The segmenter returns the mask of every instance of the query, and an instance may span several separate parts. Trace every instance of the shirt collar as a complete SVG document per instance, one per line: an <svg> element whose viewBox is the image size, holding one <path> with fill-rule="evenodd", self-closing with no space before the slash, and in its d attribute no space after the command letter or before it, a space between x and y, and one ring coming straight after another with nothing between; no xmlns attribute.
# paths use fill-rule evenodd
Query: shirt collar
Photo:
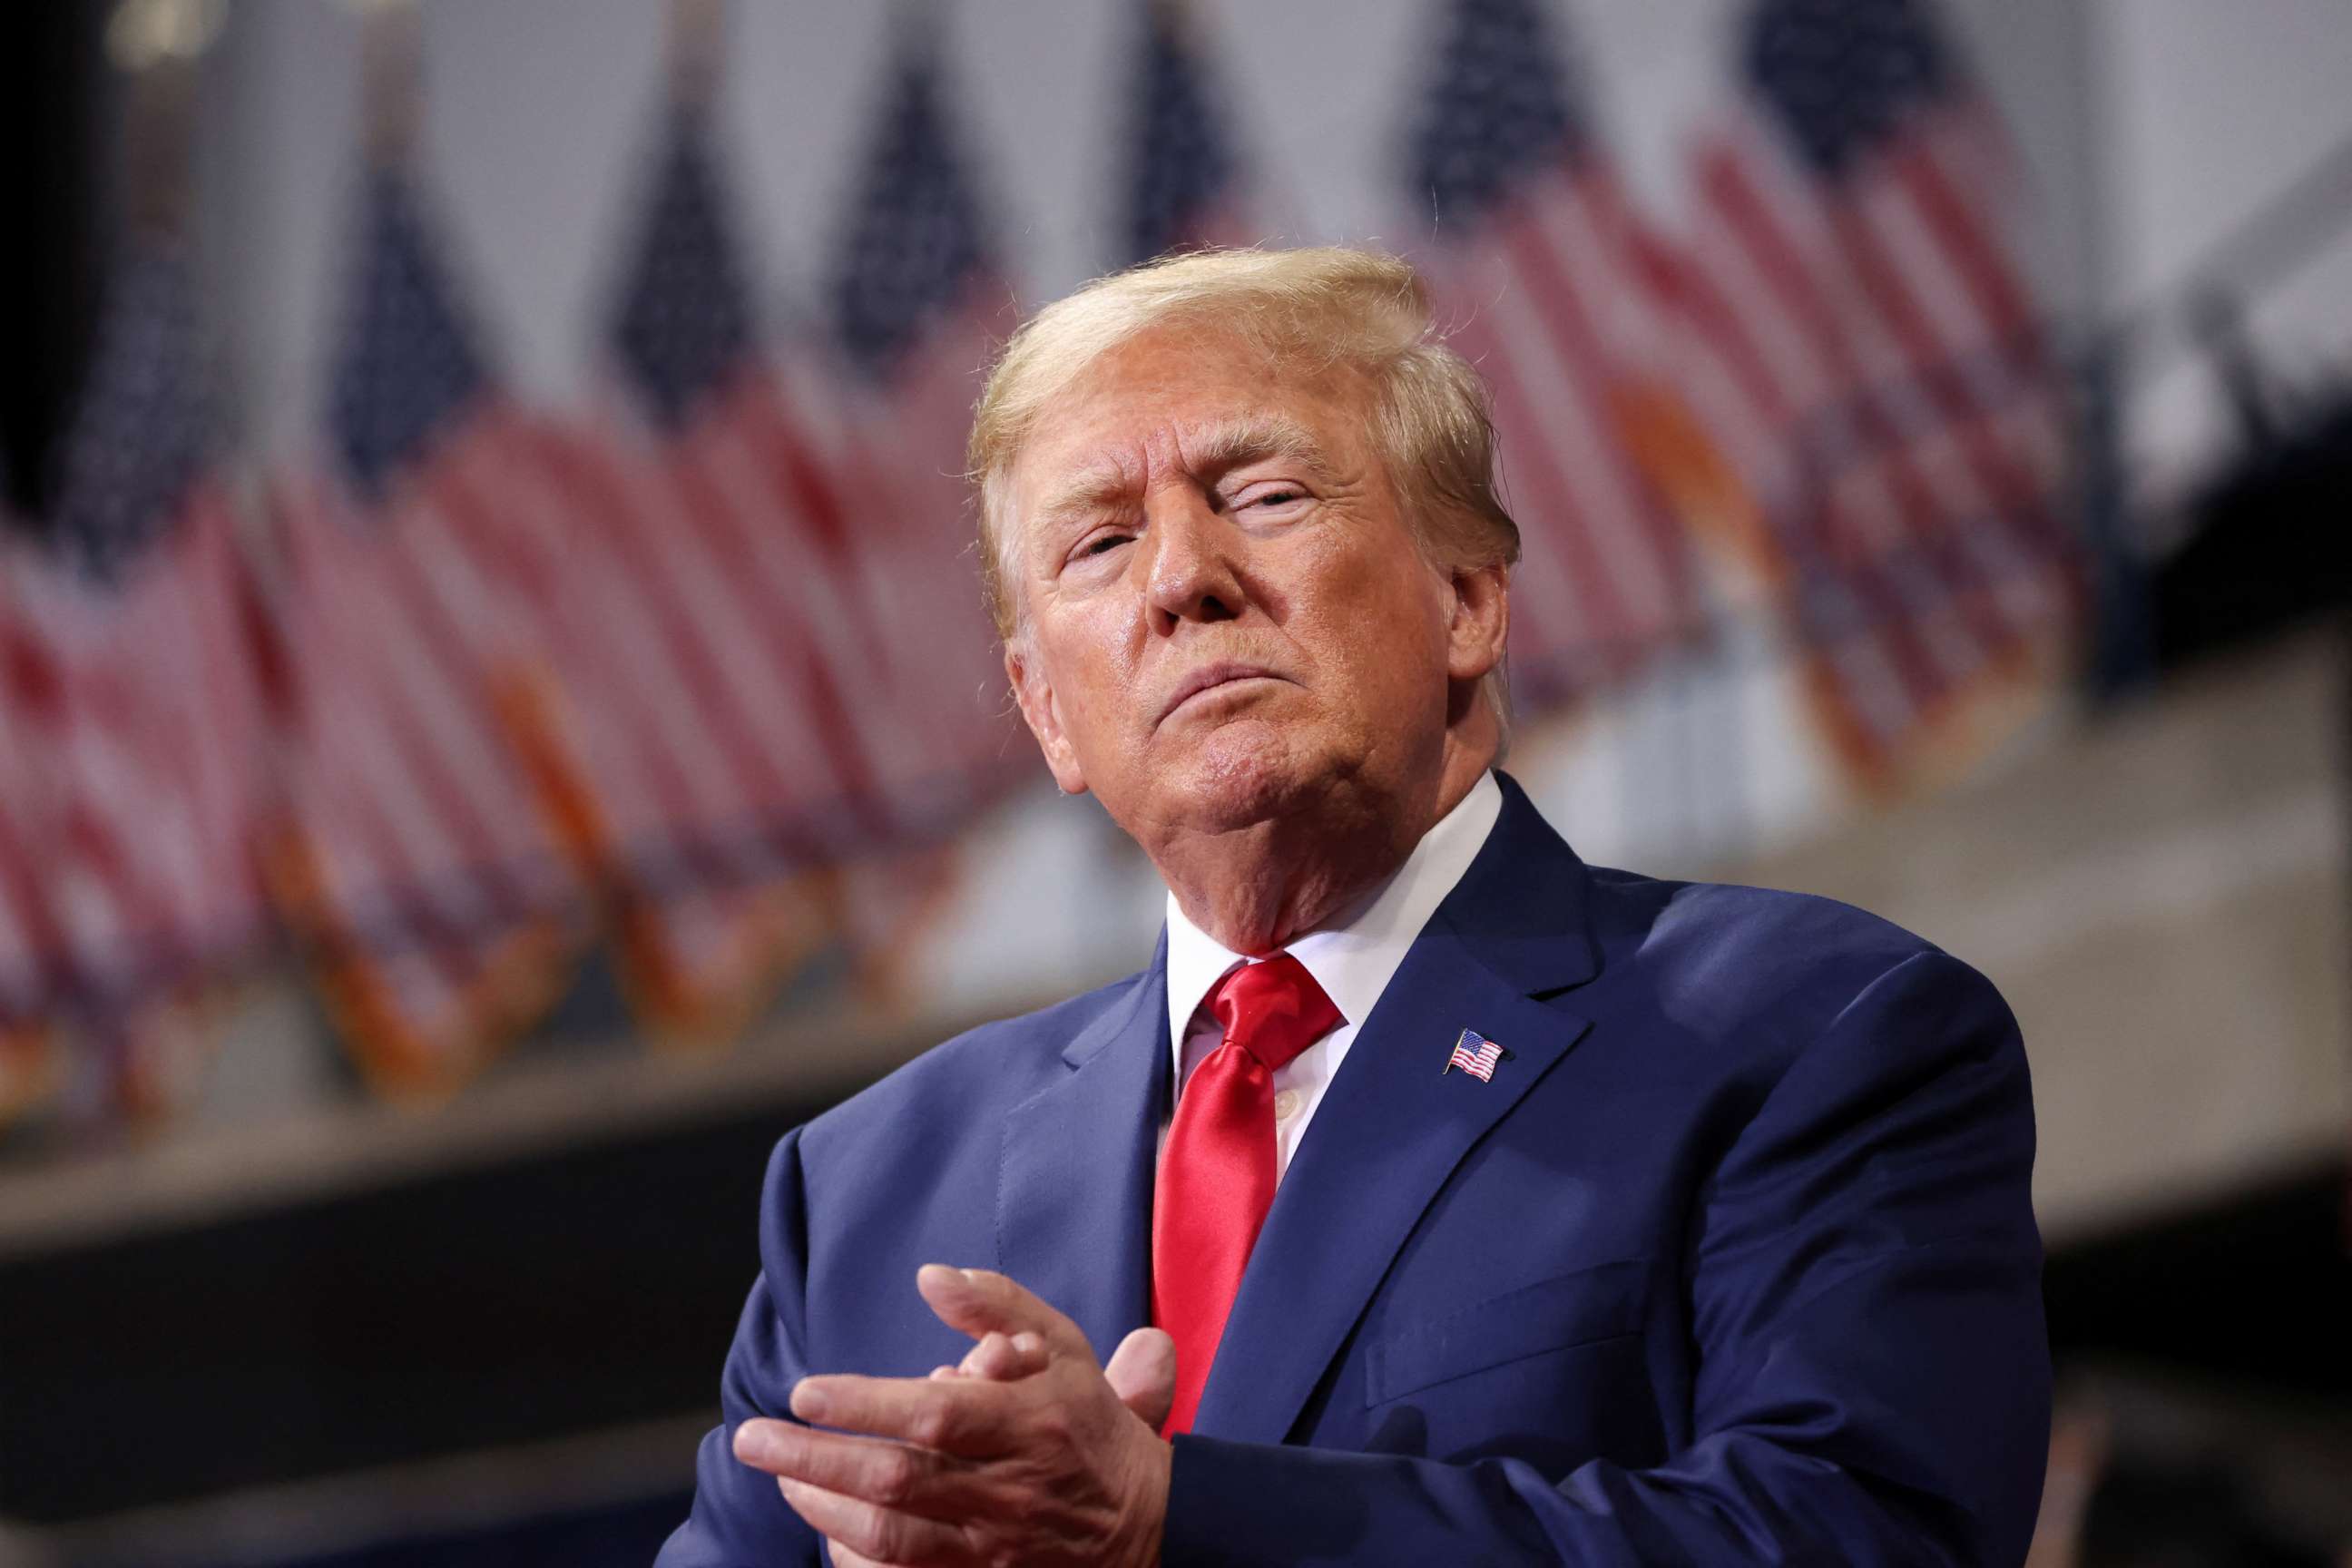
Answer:
<svg viewBox="0 0 2352 1568"><path fill-rule="evenodd" d="M1380 891L1344 925L1304 935L1287 946L1352 1026L1363 1024L1428 920L1469 868L1500 816L1503 796L1490 771L1425 835ZM1224 974L1245 959L1223 946L1188 920L1171 892L1167 900L1167 972L1171 1045L1180 1062L1183 1040L1192 1017Z"/></svg>

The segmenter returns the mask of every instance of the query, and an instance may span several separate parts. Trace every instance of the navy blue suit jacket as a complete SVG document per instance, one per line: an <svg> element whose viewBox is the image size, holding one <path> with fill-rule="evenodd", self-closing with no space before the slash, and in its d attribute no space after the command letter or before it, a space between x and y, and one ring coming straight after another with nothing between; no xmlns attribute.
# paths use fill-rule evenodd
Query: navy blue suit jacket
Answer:
<svg viewBox="0 0 2352 1568"><path fill-rule="evenodd" d="M1278 1188L1189 1436L1176 1438L1164 1561L1189 1563L2016 1563L2025 1552L2045 1466L2049 1379L2029 1180L2034 1142L2025 1058L2011 1012L1981 975L1911 934L1843 905L1795 894L1664 881L1584 866L1507 778L1503 815L1478 858L1420 936L1353 1046ZM814 1371L919 1376L968 1349L916 1296L912 1276L925 1261L1003 1269L1076 1320L1102 1356L1147 1318L1154 1137L1171 1094L1163 948L1150 969L1108 987L956 1038L782 1140L767 1174L761 1264L723 1374L724 1420L703 1443L694 1510L660 1556L667 1566L811 1564L819 1544L766 1478L730 1457L733 1423L783 1413L794 1380ZM1489 1082L1441 1068L1465 1026L1509 1048Z"/></svg>

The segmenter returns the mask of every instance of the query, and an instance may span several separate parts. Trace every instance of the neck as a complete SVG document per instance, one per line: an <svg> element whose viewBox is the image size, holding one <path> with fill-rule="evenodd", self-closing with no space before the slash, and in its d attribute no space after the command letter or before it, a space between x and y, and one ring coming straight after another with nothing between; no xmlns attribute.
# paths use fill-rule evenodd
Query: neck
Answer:
<svg viewBox="0 0 2352 1568"><path fill-rule="evenodd" d="M1460 747L1450 737L1440 771L1400 790L1370 789L1356 781L1316 799L1309 807L1224 831L1178 833L1147 848L1185 916L1231 952L1260 957L1342 920L1400 868L1423 836L1465 798L1494 761L1495 746Z"/></svg>

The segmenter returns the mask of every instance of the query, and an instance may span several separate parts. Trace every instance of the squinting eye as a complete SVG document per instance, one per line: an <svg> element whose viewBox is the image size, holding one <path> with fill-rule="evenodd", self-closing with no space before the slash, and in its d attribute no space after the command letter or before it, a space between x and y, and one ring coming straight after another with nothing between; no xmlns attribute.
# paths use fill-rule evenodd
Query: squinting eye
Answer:
<svg viewBox="0 0 2352 1568"><path fill-rule="evenodd" d="M1079 552L1082 558L1098 555L1119 545L1131 542L1131 536L1113 534L1102 536L1084 546Z"/></svg>
<svg viewBox="0 0 2352 1568"><path fill-rule="evenodd" d="M1245 492L1233 504L1235 510L1249 508L1279 507L1295 503L1306 500L1306 493L1300 489L1277 486L1252 492Z"/></svg>

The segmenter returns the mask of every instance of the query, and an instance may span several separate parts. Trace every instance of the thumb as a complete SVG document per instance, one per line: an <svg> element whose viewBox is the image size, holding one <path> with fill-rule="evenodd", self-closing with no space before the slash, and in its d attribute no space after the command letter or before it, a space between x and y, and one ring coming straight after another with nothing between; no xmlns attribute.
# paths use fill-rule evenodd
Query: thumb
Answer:
<svg viewBox="0 0 2352 1568"><path fill-rule="evenodd" d="M1163 1330L1143 1327L1129 1333L1118 1345L1104 1373L1121 1403L1156 1433L1166 1421L1173 1400L1177 1357L1172 1338Z"/></svg>

